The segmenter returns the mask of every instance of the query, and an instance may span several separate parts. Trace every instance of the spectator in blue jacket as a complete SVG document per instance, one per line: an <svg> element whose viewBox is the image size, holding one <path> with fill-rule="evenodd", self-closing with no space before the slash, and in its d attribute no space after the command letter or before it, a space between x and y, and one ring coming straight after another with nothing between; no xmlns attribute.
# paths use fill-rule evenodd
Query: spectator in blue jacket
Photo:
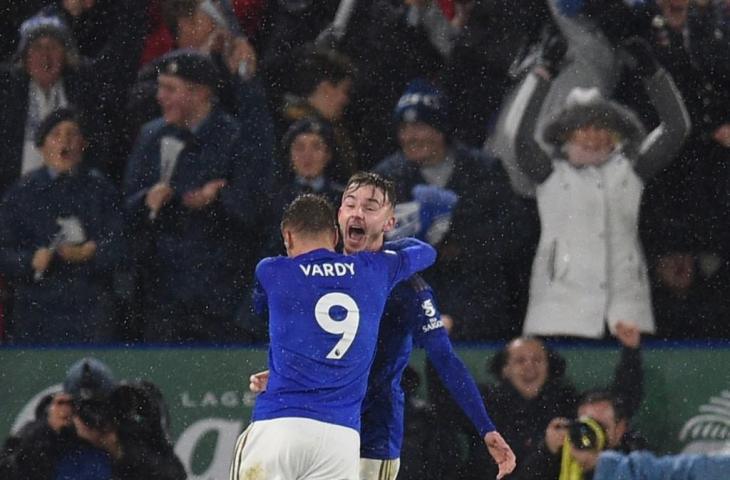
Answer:
<svg viewBox="0 0 730 480"><path fill-rule="evenodd" d="M9 326L9 341L16 343L73 343L112 340L115 330L111 320L109 288L114 270L120 266L124 258L123 223L117 190L96 171L85 168L82 162L86 143L80 118L73 110L63 109L51 113L38 127L35 143L42 153L44 166L24 177L8 190L0 207L0 270L14 285L12 317Z"/></svg>
<svg viewBox="0 0 730 480"><path fill-rule="evenodd" d="M196 341L220 342L237 340L240 336L232 317L245 291L245 280L251 277L254 262L260 250L258 204L265 188L258 172L249 163L253 146L242 142L239 124L218 106L215 94L217 72L209 56L190 50L171 52L159 65L157 97L163 116L143 126L129 159L124 184L125 206L137 238L134 247L145 264L141 266L146 341L172 343Z"/></svg>
<svg viewBox="0 0 730 480"><path fill-rule="evenodd" d="M527 265L518 266L516 259L523 239L514 227L520 208L510 188L507 177L498 162L462 145L451 137L447 100L437 87L422 78L410 83L393 112L398 131L399 150L379 163L374 170L393 180L400 203L396 207L397 226L390 234L390 238L412 235L426 240L439 250L438 262L423 275L436 291L450 293L441 297L442 311L455 319L455 339L478 340L512 337L519 329L519 323L511 319L520 318L510 293L526 290L515 285L521 268L526 272Z"/></svg>

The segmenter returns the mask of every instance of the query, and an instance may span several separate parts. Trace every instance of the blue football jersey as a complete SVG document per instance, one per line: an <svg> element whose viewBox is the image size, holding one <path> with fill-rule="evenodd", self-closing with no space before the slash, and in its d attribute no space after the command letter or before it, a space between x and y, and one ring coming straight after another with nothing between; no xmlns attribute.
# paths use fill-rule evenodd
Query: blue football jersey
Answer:
<svg viewBox="0 0 730 480"><path fill-rule="evenodd" d="M269 362L270 375L266 391L258 396L253 413L253 421L285 417L303 417L340 425L359 430L361 406L367 384L367 377L374 354L380 320L387 297L395 284L432 264L435 259L435 251L428 244L408 239L401 249L345 255L321 249L292 258L276 257L262 260L256 268L256 278L267 301L270 333Z"/></svg>
<svg viewBox="0 0 730 480"><path fill-rule="evenodd" d="M393 459L399 457L403 439L404 394L400 381L414 345L423 347L453 397L465 412L481 435L495 429L488 416L476 384L466 368L453 350L442 321L436 300L430 287L419 275L414 275L411 279L396 286L387 302L379 333L375 358L372 367L362 411L361 440L361 457L375 459Z"/></svg>

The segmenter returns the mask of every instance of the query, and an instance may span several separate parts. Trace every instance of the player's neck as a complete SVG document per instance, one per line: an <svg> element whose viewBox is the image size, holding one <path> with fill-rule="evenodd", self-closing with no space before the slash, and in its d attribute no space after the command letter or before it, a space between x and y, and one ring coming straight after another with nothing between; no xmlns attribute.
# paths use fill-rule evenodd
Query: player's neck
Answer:
<svg viewBox="0 0 730 480"><path fill-rule="evenodd" d="M289 250L289 256L294 257L308 253L315 250L322 249L330 251L334 251L334 247L328 241L321 239L299 239Z"/></svg>

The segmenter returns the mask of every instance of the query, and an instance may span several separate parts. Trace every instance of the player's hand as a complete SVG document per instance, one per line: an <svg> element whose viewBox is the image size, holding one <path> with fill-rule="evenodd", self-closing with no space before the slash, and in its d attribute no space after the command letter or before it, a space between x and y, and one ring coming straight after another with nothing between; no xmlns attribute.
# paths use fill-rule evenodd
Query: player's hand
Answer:
<svg viewBox="0 0 730 480"><path fill-rule="evenodd" d="M484 442L490 454L498 466L499 471L497 477L498 480L511 473L516 468L516 459L515 455L510 447L500 434L496 430L488 433L484 436Z"/></svg>
<svg viewBox="0 0 730 480"><path fill-rule="evenodd" d="M545 442L548 449L551 453L556 454L563 444L564 443L568 428L570 424L570 420L563 417L552 418L545 431Z"/></svg>
<svg viewBox="0 0 730 480"><path fill-rule="evenodd" d="M636 349L640 347L640 332L638 326L632 322L618 321L614 328L616 337L624 347Z"/></svg>
<svg viewBox="0 0 730 480"><path fill-rule="evenodd" d="M268 382L269 376L269 369L261 372L256 373L250 376L249 380L250 380L249 388L252 392L256 393L260 393L266 390Z"/></svg>

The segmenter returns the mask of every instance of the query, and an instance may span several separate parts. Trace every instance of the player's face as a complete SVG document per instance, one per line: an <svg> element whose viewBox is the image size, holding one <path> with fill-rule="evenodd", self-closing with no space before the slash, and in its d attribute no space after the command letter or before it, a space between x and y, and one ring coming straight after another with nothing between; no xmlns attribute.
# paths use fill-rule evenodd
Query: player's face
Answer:
<svg viewBox="0 0 730 480"><path fill-rule="evenodd" d="M72 169L82 161L83 153L86 143L80 129L78 124L73 121L65 120L57 124L47 135L41 149L45 164L58 172L66 172Z"/></svg>
<svg viewBox="0 0 730 480"><path fill-rule="evenodd" d="M547 380L548 372L548 359L547 354L541 342L533 339L516 339L507 347L507 361L502 371L503 377L511 383L524 398L532 398L536 397Z"/></svg>
<svg viewBox="0 0 730 480"><path fill-rule="evenodd" d="M383 191L371 185L352 186L344 192L341 205L338 212L338 221L343 239L344 250L348 253L353 253L363 251L374 251L380 249L383 243L384 233L392 229L395 222L392 204L386 199Z"/></svg>

